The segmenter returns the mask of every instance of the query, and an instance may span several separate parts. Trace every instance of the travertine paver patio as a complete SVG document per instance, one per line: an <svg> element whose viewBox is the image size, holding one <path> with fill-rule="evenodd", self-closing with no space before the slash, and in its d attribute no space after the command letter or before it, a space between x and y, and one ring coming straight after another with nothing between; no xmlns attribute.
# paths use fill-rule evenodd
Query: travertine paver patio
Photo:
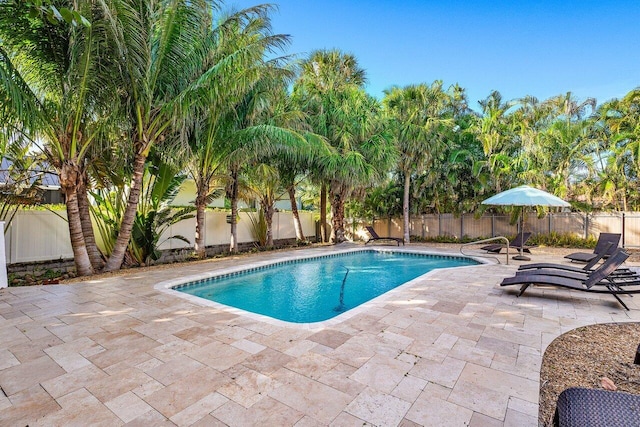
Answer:
<svg viewBox="0 0 640 427"><path fill-rule="evenodd" d="M517 266L487 265L435 272L372 303L348 319L320 329L288 326L198 304L153 288L158 282L248 263L287 257L292 253L275 252L128 274L76 284L3 289L0 297L0 425L106 425L193 425L198 426L239 425L318 426L369 425L536 426L540 363L545 347L559 334L587 323L640 321L639 298L627 299L632 311L624 311L612 297L540 288L531 289L526 297L516 299L514 291L498 287L501 278L512 274ZM328 252L335 248L318 248L295 251L295 256ZM556 257L534 255L536 261L554 261ZM411 244L412 249L429 249Z"/></svg>

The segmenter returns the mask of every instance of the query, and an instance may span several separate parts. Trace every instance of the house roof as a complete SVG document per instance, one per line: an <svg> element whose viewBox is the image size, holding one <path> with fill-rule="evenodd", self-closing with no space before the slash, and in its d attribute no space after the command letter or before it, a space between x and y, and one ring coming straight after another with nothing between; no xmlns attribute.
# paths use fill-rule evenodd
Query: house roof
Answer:
<svg viewBox="0 0 640 427"><path fill-rule="evenodd" d="M41 187L49 189L59 189L60 187L59 177L52 169L48 163L43 162L32 171L31 182L33 183L40 175L41 179ZM12 162L6 158L2 158L0 165L0 185L4 185L12 182L9 170L12 166Z"/></svg>

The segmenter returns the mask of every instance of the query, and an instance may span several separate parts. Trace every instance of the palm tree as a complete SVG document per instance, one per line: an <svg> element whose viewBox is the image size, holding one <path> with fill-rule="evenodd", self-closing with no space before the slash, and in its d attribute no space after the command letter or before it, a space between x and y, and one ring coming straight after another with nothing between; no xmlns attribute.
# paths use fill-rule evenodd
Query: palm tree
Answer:
<svg viewBox="0 0 640 427"><path fill-rule="evenodd" d="M410 213L409 209L411 178L414 173L421 173L432 165L436 157L436 153L442 149L443 125L453 123L449 107L451 103L449 96L443 89L441 81L436 81L429 85L424 84L407 86L403 88L395 87L385 91L383 102L398 153L398 168L404 179L403 206L403 227L405 244L410 242L410 229L409 225Z"/></svg>
<svg viewBox="0 0 640 427"><path fill-rule="evenodd" d="M116 67L108 33L103 24L104 15L89 2L74 3L84 25L78 25L72 14L68 20L47 19L49 12L30 14L30 8L24 8L20 2L4 2L0 15L0 70L1 80L0 95L5 101L0 111L4 137L10 140L21 136L44 143L43 151L59 175L61 189L65 199L71 242L77 275L88 275L101 266L102 261L94 240L86 241L92 237L93 229L83 227L82 217L88 218L88 212L81 212L82 185L88 152L94 142L102 121L112 113L115 92L112 76ZM65 14L72 13L70 3L64 10ZM94 23L90 26L84 16Z"/></svg>
<svg viewBox="0 0 640 427"><path fill-rule="evenodd" d="M110 0L105 3L110 11L108 24L116 36L118 55L123 65L119 83L129 119L131 148L134 156L128 201L116 242L105 267L106 272L120 268L130 238L140 193L145 161L152 146L164 144L173 127L180 127L191 108L186 108L200 93L215 90L215 84L220 78L224 81L229 72L237 66L241 67L255 57L255 49L246 49L241 45L229 51L222 61L211 61L211 54L219 47L220 39L228 34L223 31L211 31L212 7L209 1L165 0L150 2L142 0ZM252 22L257 15L263 27L268 20L268 13L273 8L267 4L243 10L223 20L218 26L228 28L246 28L245 23ZM244 88L241 83L227 94L233 99L235 89L241 92Z"/></svg>
<svg viewBox="0 0 640 427"><path fill-rule="evenodd" d="M310 57L302 62L302 72L294 87L293 97L303 111L307 114L310 126L315 133L326 138L333 149L332 153L319 157L314 167L314 175L321 184L321 229L326 222L325 191L329 193L332 216L332 225L331 240L335 242L344 242L344 204L351 192L359 187L370 185L384 173L393 158L384 128L379 118L379 103L365 94L362 88L365 82L364 70L360 68L354 56L335 50L321 50L311 53ZM326 235L326 229L323 233L323 241Z"/></svg>
<svg viewBox="0 0 640 427"><path fill-rule="evenodd" d="M326 138L332 146L338 145L338 141L332 138L331 131L337 125L331 122L335 111L339 107L336 103L338 94L352 87L362 88L366 82L364 69L359 66L355 57L337 50L319 50L311 53L310 57L301 62L301 73L294 86L293 99L302 111L306 113L313 132ZM326 214L327 183L321 174L320 164L315 166L315 176L320 185L320 226L323 243L327 241Z"/></svg>
<svg viewBox="0 0 640 427"><path fill-rule="evenodd" d="M510 109L515 105L513 101L503 102L500 92L494 91L486 99L479 102L482 109L481 119L477 123L476 133L478 138L482 143L485 159L476 166L476 170L486 169L491 178L492 186L497 193L503 190L503 182L513 181L513 165L512 156L517 148L514 144L513 126L509 118Z"/></svg>
<svg viewBox="0 0 640 427"><path fill-rule="evenodd" d="M225 169L225 157L230 153L224 150L229 147L224 140L233 129L237 119L236 108L255 87L264 76L268 67L265 57L266 52L282 48L287 41L287 36L271 34L267 14L270 8L258 8L244 11L242 15L234 15L223 20L205 39L212 39L217 42L209 46L208 58L201 70L195 70L197 74L205 73L209 67L223 67L227 70L221 74L204 90L194 92L192 102L185 102L187 108L191 107L189 125L185 127L189 144L191 161L188 169L196 184L196 217L195 250L199 258L203 258L205 254L204 218L206 206L216 193L216 184L226 184Z"/></svg>
<svg viewBox="0 0 640 427"><path fill-rule="evenodd" d="M615 99L604 104L598 111L598 116L601 126L605 127L607 134L607 144L605 148L607 152L607 163L605 176L609 182L608 193L613 194L623 193L622 200L622 210L628 210L629 198L633 198L636 208L640 202L638 198L637 183L640 176L640 89L636 88L619 100ZM623 187L622 191L613 189L616 187ZM614 185L617 181L620 185Z"/></svg>
<svg viewBox="0 0 640 427"><path fill-rule="evenodd" d="M328 182L328 186L332 217L332 228L330 241L337 243L345 241L344 217L344 204L353 192L363 188L370 187L381 181L395 159L395 153L388 134L381 117L381 107L379 102L358 88L354 87L337 95L338 107L332 113L330 135L334 151L319 158L321 176Z"/></svg>

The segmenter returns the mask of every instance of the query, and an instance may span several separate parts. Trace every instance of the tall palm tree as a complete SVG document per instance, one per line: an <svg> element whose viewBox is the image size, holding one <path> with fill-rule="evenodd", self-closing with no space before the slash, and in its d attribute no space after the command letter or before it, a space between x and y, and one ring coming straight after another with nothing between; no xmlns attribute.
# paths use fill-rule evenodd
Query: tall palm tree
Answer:
<svg viewBox="0 0 640 427"><path fill-rule="evenodd" d="M403 88L395 87L385 91L383 102L398 154L398 168L404 179L403 206L403 237L406 244L410 242L410 230L409 223L410 215L409 206L411 181L413 173L421 173L431 165L436 157L436 153L442 149L445 123L453 124L453 119L450 110L451 101L447 92L443 90L442 81L435 81L431 85L423 84L407 86Z"/></svg>
<svg viewBox="0 0 640 427"><path fill-rule="evenodd" d="M364 93L365 72L358 64L354 56L335 50L319 50L312 53L301 65L302 71L294 87L293 96L300 107L306 113L313 132L326 138L333 149L332 153L318 157L314 175L321 184L321 228L326 223L325 192L329 193L332 215L332 225L331 240L335 242L344 242L344 204L352 191L358 187L370 185L383 174L393 158L384 128L379 119L379 103ZM323 239L327 235L324 230Z"/></svg>
<svg viewBox="0 0 640 427"><path fill-rule="evenodd" d="M241 45L235 50L231 50L224 60L212 61L211 54L219 45L221 32L211 30L212 14L212 3L204 0L162 0L154 3L142 0L105 0L105 4L109 11L109 25L116 37L118 55L123 65L119 83L128 115L130 128L129 135L133 158L132 175L127 205L113 251L104 269L110 271L120 268L130 238L140 191L145 162L151 147L167 142L167 135L182 124L189 109L184 107L195 100L195 94L215 90L214 84L220 79L224 80L230 70L247 62L256 52L251 49L243 49ZM244 27L242 23L251 21L256 15L268 22L269 5L262 5L241 11L231 16L220 25ZM238 83L238 87L231 86L229 96L234 97L234 90L243 90L243 85Z"/></svg>
<svg viewBox="0 0 640 427"><path fill-rule="evenodd" d="M512 158L515 149L512 123L509 118L510 110L514 105L514 101L503 101L502 96L499 92L494 91L484 100L480 101L482 112L481 119L477 122L476 134L482 143L485 159L477 165L476 170L486 169L492 179L492 186L497 193L503 190L503 182L513 181L512 170L513 165Z"/></svg>
<svg viewBox="0 0 640 427"><path fill-rule="evenodd" d="M88 212L81 214L80 200L88 152L94 142L103 120L113 113L115 87L111 77L116 69L109 31L104 26L104 14L90 2L84 1L64 4L66 13L73 9L87 25L78 25L75 19L64 20L48 19L49 13L33 14L19 2L2 2L0 16L0 96L4 101L0 111L4 137L11 139L21 135L44 144L42 148L50 163L59 174L61 190L64 195L71 242L77 275L88 275L101 266L101 258L96 246L91 227L83 227L82 217L88 218Z"/></svg>
<svg viewBox="0 0 640 427"><path fill-rule="evenodd" d="M385 125L381 118L381 107L378 101L365 93L362 89L353 87L337 95L339 108L332 110L330 134L333 152L319 158L321 176L327 181L332 217L332 228L330 240L335 243L345 242L344 215L345 203L352 194L360 189L370 187L381 181L395 160L395 152Z"/></svg>
<svg viewBox="0 0 640 427"><path fill-rule="evenodd" d="M268 15L271 9L267 7L243 11L241 15L236 14L220 20L219 24L211 30L204 40L213 39L216 43L210 45L207 61L202 64L202 69L194 71L198 74L205 73L209 67L219 67L227 69L224 73L219 73L216 79L204 90L194 91L185 104L189 112L189 124L185 128L189 142L191 161L188 169L196 184L196 219L195 250L198 257L203 258L205 254L204 220L206 207L215 192L214 180L219 184L226 184L226 170L225 157L230 153L224 150L231 147L223 141L233 129L237 119L236 108L255 87L264 76L268 68L277 63L268 64L265 56L267 52L282 48L287 42L287 36L271 34Z"/></svg>
<svg viewBox="0 0 640 427"><path fill-rule="evenodd" d="M301 64L301 73L294 86L293 99L302 111L306 113L313 132L326 138L333 147L339 144L331 133L336 124L330 121L335 115L333 111L340 107L336 103L340 93L353 87L362 88L366 82L365 71L358 64L355 56L336 50L318 50L311 53ZM327 221L326 217L327 211L326 205L328 185L320 173L321 169L318 163L315 168L315 177L320 186L320 224L322 239L325 243L328 239L326 227Z"/></svg>

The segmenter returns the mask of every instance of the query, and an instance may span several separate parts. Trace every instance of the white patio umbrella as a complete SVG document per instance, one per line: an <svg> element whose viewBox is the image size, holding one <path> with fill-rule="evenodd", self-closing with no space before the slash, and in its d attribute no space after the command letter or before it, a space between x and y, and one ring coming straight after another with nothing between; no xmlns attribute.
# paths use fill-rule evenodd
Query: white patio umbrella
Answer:
<svg viewBox="0 0 640 427"><path fill-rule="evenodd" d="M497 194L483 201L482 204L489 205L515 206L523 208L520 217L521 224L520 227L521 236L523 236L524 228L524 208L528 206L568 207L571 205L569 203L556 196L541 190L529 186L523 185ZM519 250L520 254L512 259L529 261L531 259L523 255L522 246Z"/></svg>

